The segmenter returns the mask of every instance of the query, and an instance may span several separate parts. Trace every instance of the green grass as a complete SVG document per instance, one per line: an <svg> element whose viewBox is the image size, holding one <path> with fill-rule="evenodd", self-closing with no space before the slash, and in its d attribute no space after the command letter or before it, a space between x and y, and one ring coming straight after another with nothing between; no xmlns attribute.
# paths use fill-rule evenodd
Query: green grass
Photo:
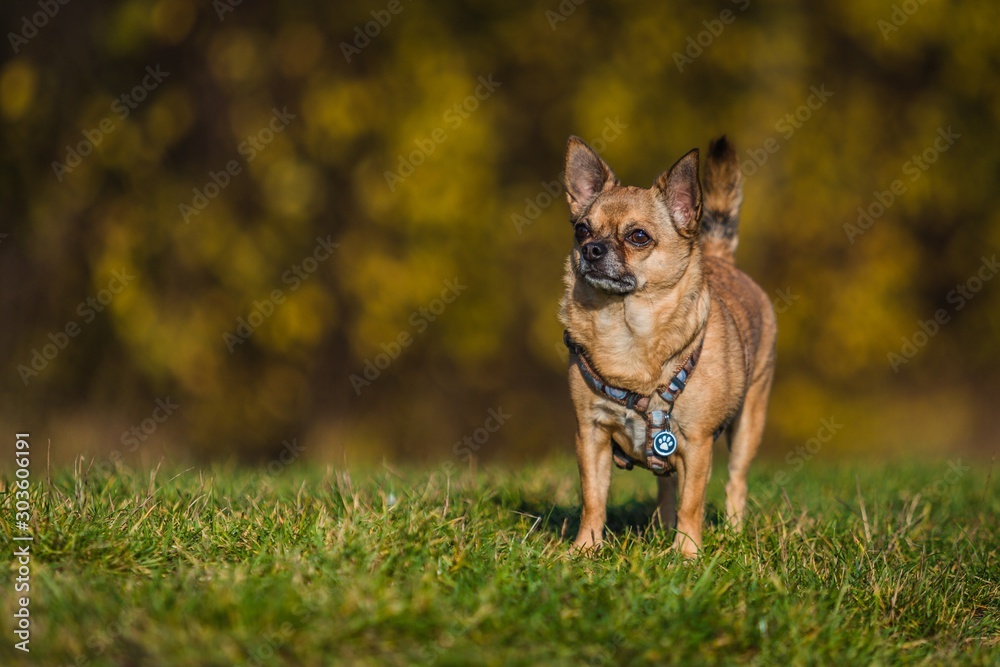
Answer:
<svg viewBox="0 0 1000 667"><path fill-rule="evenodd" d="M222 469L155 476L124 471L113 476L54 475L50 484L34 469L33 501L36 511L30 608L33 621L30 657L13 650L14 565L2 569L0 664L70 665L471 664L577 665L658 664L997 664L1000 659L1000 569L998 562L1000 501L990 489L987 466L946 479L947 466L888 466L860 471L809 464L772 497L763 490L776 469L758 466L751 485L751 519L742 534L735 534L713 519L722 503L723 473L713 476L704 553L696 562L684 562L669 550L671 536L647 527L656 483L648 472L614 473L610 542L594 557L571 556L567 550L577 524L578 481L572 461L556 461L516 472L497 470L447 477L433 470L344 474L289 467L276 477L251 471ZM11 542L13 502L9 474L3 480L0 527Z"/></svg>

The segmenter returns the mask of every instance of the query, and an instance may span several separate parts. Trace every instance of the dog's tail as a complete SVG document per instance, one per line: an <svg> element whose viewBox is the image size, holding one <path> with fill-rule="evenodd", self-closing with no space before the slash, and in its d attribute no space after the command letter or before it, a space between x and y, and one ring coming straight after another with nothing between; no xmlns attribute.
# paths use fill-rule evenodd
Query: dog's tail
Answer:
<svg viewBox="0 0 1000 667"><path fill-rule="evenodd" d="M742 200L742 177L736 152L724 135L710 142L704 173L704 204L701 234L701 243L705 254L719 257L731 262L735 262L735 253L738 242L738 228L739 216Z"/></svg>

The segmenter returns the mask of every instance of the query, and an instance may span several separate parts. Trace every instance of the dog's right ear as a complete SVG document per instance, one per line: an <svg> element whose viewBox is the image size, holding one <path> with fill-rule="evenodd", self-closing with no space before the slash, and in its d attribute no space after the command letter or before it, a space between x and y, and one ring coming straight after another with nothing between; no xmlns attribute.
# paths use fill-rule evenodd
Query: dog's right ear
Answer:
<svg viewBox="0 0 1000 667"><path fill-rule="evenodd" d="M572 218L576 218L588 208L597 195L619 183L609 166L580 137L572 136L568 140L565 167L565 182L568 201Z"/></svg>

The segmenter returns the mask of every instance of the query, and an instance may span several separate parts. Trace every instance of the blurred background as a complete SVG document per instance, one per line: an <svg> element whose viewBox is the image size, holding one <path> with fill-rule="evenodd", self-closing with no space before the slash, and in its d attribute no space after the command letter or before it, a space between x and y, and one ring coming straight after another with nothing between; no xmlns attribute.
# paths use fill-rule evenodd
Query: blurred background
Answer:
<svg viewBox="0 0 1000 667"><path fill-rule="evenodd" d="M1000 244L1000 172L997 4L992 2L661 2L390 0L269 3L178 0L70 3L37 0L4 3L0 11L6 42L0 50L0 290L3 432L29 431L60 463L82 454L112 461L273 461L299 457L336 464L366 461L526 461L571 450L573 426L557 312L563 263L573 240L560 178L566 137L575 133L594 145L625 182L645 186L686 151L725 131L738 147L746 180L739 263L772 295L779 314L779 361L763 455L784 461L796 451L824 457L991 456L997 445L1000 288L995 257Z"/></svg>

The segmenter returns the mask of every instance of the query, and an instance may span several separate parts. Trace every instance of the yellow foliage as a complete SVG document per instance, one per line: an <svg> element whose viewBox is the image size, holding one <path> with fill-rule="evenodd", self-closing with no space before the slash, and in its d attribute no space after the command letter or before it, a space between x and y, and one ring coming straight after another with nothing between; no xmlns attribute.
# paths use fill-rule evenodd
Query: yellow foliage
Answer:
<svg viewBox="0 0 1000 667"><path fill-rule="evenodd" d="M0 74L0 111L7 120L13 121L18 119L32 106L37 90L37 76L36 71L26 59L9 61Z"/></svg>
<svg viewBox="0 0 1000 667"><path fill-rule="evenodd" d="M646 186L686 151L725 131L738 148L746 183L738 260L779 305L779 362L768 437L779 453L814 434L822 417L844 416L846 433L823 451L860 451L875 442L902 449L907 437L954 442L989 429L984 413L998 356L1000 285L988 279L961 309L950 298L1000 247L995 129L1000 119L995 3L746 2L528 3L408 3L380 23L370 2L241 3L220 15L212 2L128 0L111 7L81 7L70 31L61 12L0 69L7 213L0 250L20 282L9 291L12 368L16 369L124 266L137 276L32 384L11 373L6 394L42 404L54 387L69 400L127 405L139 393L171 393L184 404L177 421L198 452L264 454L292 432L335 432L352 451L440 455L497 404L517 415L483 454L529 455L570 446L573 420L565 399L565 359L556 312L572 236L560 177L567 135L577 134L597 146L625 183ZM170 75L122 118L112 105L159 65ZM940 308L950 320L900 363L893 361ZM938 138L949 129L961 136L942 150ZM114 130L94 134L105 119Z"/></svg>

